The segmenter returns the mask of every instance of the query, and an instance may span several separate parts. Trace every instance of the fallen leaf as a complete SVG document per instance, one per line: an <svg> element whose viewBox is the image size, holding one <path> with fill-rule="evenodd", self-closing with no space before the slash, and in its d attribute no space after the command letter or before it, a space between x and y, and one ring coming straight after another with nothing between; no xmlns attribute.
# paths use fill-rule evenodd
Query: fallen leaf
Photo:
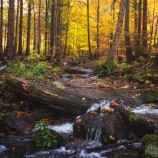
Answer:
<svg viewBox="0 0 158 158"><path fill-rule="evenodd" d="M114 142L115 138L115 137L111 135L109 136L110 140L113 140Z"/></svg>
<svg viewBox="0 0 158 158"><path fill-rule="evenodd" d="M80 118L75 121L78 123L82 122L82 119Z"/></svg>

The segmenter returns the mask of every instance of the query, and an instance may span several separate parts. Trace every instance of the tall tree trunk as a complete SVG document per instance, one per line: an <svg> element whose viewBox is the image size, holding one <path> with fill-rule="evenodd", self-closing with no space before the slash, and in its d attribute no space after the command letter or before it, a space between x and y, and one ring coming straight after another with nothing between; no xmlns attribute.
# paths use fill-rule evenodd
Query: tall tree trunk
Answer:
<svg viewBox="0 0 158 158"><path fill-rule="evenodd" d="M51 11L51 24L50 39L50 53L53 58L53 54L54 50L53 52L54 48L54 45L55 41L54 43L55 37L55 9L56 1L52 0Z"/></svg>
<svg viewBox="0 0 158 158"><path fill-rule="evenodd" d="M28 19L27 32L27 41L26 52L26 56L29 56L30 54L30 39L31 25L31 2L33 1L29 0L28 5Z"/></svg>
<svg viewBox="0 0 158 158"><path fill-rule="evenodd" d="M23 25L23 0L20 0L20 16L19 29L19 40L18 51L18 55L22 55L22 41L23 33L22 35Z"/></svg>
<svg viewBox="0 0 158 158"><path fill-rule="evenodd" d="M38 10L39 8L38 13L38 45L37 43L38 49L38 54L40 54L41 50L41 0L39 0L39 6Z"/></svg>
<svg viewBox="0 0 158 158"><path fill-rule="evenodd" d="M98 0L97 7L97 28L96 26L97 30L97 42L96 40L97 44L97 50L96 57L98 57L100 53L100 0Z"/></svg>
<svg viewBox="0 0 158 158"><path fill-rule="evenodd" d="M7 40L6 53L9 59L13 59L14 55L15 55L15 49L14 34L14 7L15 3L14 5L14 0L9 0L9 4L8 19L8 29Z"/></svg>
<svg viewBox="0 0 158 158"><path fill-rule="evenodd" d="M45 20L45 55L47 53L48 49L48 0L45 0L46 6Z"/></svg>
<svg viewBox="0 0 158 158"><path fill-rule="evenodd" d="M65 42L64 47L63 57L67 56L66 55L67 49L68 38L69 28L69 22L70 22L69 18L70 4L69 0L68 1L68 10L67 17L66 30Z"/></svg>
<svg viewBox="0 0 158 158"><path fill-rule="evenodd" d="M142 37L141 39L142 31L142 0L139 0L138 9L138 33L137 42L136 53L135 51L136 57L139 57L141 55L142 51L141 52L141 47Z"/></svg>
<svg viewBox="0 0 158 158"><path fill-rule="evenodd" d="M129 27L130 13L130 0L126 0L126 5L125 20L125 39L126 53L127 61L128 63L132 61L133 60L132 47L131 49L130 38L130 32Z"/></svg>
<svg viewBox="0 0 158 158"><path fill-rule="evenodd" d="M61 17L60 13L61 14L60 10L61 12L60 7L60 2L62 1L58 0L57 0L56 15L56 22L55 27L56 33L55 42L56 40L55 44L55 48L54 57L57 63L59 62L60 54L61 53L60 51L61 45L60 47L61 33L60 35L61 31L61 19L60 15Z"/></svg>
<svg viewBox="0 0 158 158"><path fill-rule="evenodd" d="M157 35L158 31L157 33L158 27L158 16L157 14L156 20L156 24L154 36L154 46L156 46L156 41L158 44L158 41L155 39L157 39Z"/></svg>
<svg viewBox="0 0 158 158"><path fill-rule="evenodd" d="M89 55L89 59L93 59L92 52L91 51L91 47L90 34L90 18L89 20L90 12L89 14L90 9L89 4L90 4L89 0L87 0L87 27L88 41L88 45Z"/></svg>
<svg viewBox="0 0 158 158"><path fill-rule="evenodd" d="M35 53L36 49L36 14L35 9L34 0L33 1L33 6L34 18L33 16L34 20L34 34L33 45L33 49Z"/></svg>
<svg viewBox="0 0 158 158"><path fill-rule="evenodd" d="M16 26L15 30L16 28L15 33L15 52L17 52L18 36L18 31L19 17L19 6L20 0L18 0L17 3L17 9L16 22Z"/></svg>
<svg viewBox="0 0 158 158"><path fill-rule="evenodd" d="M149 48L149 53L151 51L152 41L153 39L154 27L155 13L155 0L154 1L153 14L152 18L151 27L150 41Z"/></svg>
<svg viewBox="0 0 158 158"><path fill-rule="evenodd" d="M112 45L110 51L109 57L113 60L117 59L116 58L117 51L119 46L120 38L122 30L123 23L124 19L125 10L126 6L126 0L121 0L120 5L120 9L118 15L118 19L116 27L116 29L113 40Z"/></svg>
<svg viewBox="0 0 158 158"><path fill-rule="evenodd" d="M148 4L147 6L147 0L143 0L143 19L142 34L142 50L143 52L141 53L146 54L148 50L147 35L147 13L148 7L147 9Z"/></svg>
<svg viewBox="0 0 158 158"><path fill-rule="evenodd" d="M1 4L0 17L0 60L4 59L3 58L3 0L1 0Z"/></svg>

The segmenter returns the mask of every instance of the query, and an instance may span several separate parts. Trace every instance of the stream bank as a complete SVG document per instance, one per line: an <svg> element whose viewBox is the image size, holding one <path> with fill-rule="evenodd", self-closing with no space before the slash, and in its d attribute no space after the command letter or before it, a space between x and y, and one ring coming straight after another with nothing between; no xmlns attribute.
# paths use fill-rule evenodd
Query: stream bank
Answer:
<svg viewBox="0 0 158 158"><path fill-rule="evenodd" d="M139 95L139 89L126 89L126 87L118 90L109 89L108 84L96 82L96 78L88 69L88 73L84 74L73 74L74 72L70 74L64 74L60 76L54 85L59 88L61 85L73 93L79 93L86 96L90 97L93 99L92 103L88 106L92 110L87 110L88 114L84 114L76 118L67 113L44 106L38 102L34 103L20 100L23 99L17 95L15 109L11 106L4 106L2 110L5 108L11 109L10 111L16 110L20 111L17 116L21 116L22 112L21 111L28 113L36 122L44 118L48 129L54 130L62 136L64 140L62 146L57 149L51 150L42 150L38 148L35 148L34 143L32 140L31 133L27 134L21 134L13 127L6 128L4 133L2 131L1 137L2 139L1 152L0 152L3 157L25 157L29 158L34 157L40 158L48 157L46 158L56 157L87 158L112 157L110 158L119 157L140 157L141 149L141 143L140 139L136 139L134 135L119 138L113 141L113 133L109 133L109 137L112 141L107 143L111 145L102 149L103 150L95 151L96 147L102 146L103 142L101 142L101 134L100 127L96 126L97 130L92 127L94 127L96 118L99 122L104 114L109 117L113 116L113 112L109 106L111 104L117 104L128 109L131 107L133 112L141 114L141 115L150 116L154 114L154 118L157 118L157 104L154 103L140 106L139 105L143 103ZM73 130L74 123L84 123L84 119L90 119L83 116L89 115L91 119L90 123L86 124L87 129L85 131L84 135L84 139L78 138L74 135ZM107 117L103 122L107 124L103 125L111 132L117 132L120 130L114 128L118 123L122 128L122 124L117 122L118 117L113 119L114 126L109 126L110 120L106 121ZM93 148L94 147L94 151L88 152L88 148ZM20 106L16 106L18 99ZM92 126L89 129L87 126L88 124ZM100 125L97 121L95 125ZM131 140L135 140L135 142L130 142ZM98 102L94 102L94 100L98 100ZM123 139L128 138L127 141ZM105 90L106 87L109 90ZM144 112L144 107L146 109ZM107 132L105 135L107 136ZM21 149L19 153L19 149Z"/></svg>

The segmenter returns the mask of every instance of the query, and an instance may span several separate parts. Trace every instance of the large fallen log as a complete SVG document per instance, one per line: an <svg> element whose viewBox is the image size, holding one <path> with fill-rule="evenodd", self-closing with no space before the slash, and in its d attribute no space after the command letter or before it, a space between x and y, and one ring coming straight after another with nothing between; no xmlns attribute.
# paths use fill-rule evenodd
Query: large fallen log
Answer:
<svg viewBox="0 0 158 158"><path fill-rule="evenodd" d="M120 113L122 117L125 122L126 126L127 124L135 134L137 137L142 138L144 135L149 134L157 134L158 130L158 120L149 118L147 117L141 116L133 113L120 106L112 106L116 111Z"/></svg>
<svg viewBox="0 0 158 158"><path fill-rule="evenodd" d="M6 79L7 87L8 89L17 95L20 96L24 97L32 101L36 102L41 103L44 105L46 105L58 110L61 110L65 112L69 113L73 115L78 115L83 113L86 112L86 111L92 103L93 99L87 97L69 90L65 89L61 89L54 86L49 86L39 83L31 81L26 80L21 78L11 76Z"/></svg>

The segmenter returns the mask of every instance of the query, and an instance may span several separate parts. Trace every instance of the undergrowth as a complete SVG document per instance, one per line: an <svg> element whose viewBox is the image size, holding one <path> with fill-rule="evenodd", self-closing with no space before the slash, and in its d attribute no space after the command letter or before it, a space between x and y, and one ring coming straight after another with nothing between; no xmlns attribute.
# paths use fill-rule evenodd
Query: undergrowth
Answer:
<svg viewBox="0 0 158 158"><path fill-rule="evenodd" d="M12 61L7 65L9 65L7 69L9 73L12 73L16 75L17 76L29 78L38 77L42 77L50 75L55 75L62 70L61 69L60 67L52 67L51 64L45 61L38 61L34 60L32 61L27 62L23 61Z"/></svg>

